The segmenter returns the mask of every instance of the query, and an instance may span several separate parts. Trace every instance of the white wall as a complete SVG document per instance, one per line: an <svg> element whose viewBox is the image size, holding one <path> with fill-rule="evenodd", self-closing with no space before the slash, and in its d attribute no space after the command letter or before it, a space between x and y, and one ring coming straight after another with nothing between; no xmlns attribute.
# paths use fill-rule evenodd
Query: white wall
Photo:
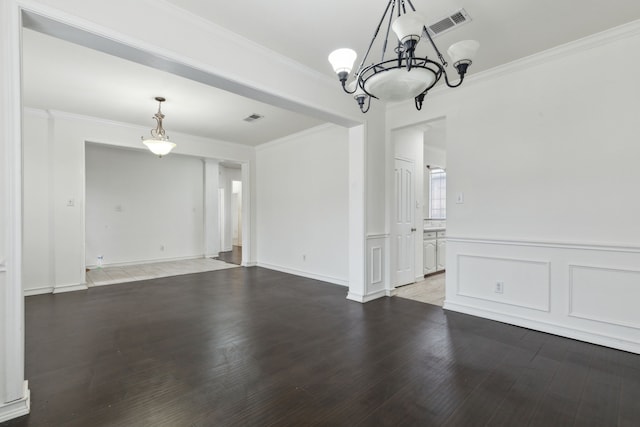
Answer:
<svg viewBox="0 0 640 427"><path fill-rule="evenodd" d="M348 130L334 125L327 125L284 139L259 146L256 152L257 171L258 263L262 266L340 284L347 285L348 275Z"/></svg>
<svg viewBox="0 0 640 427"><path fill-rule="evenodd" d="M43 182L46 176L48 187L42 186L34 191L25 188L24 195L25 219L24 230L38 227L38 234L27 232L24 237L24 252L27 256L23 265L24 271L38 270L42 266L49 265L49 278L44 284L45 274L30 275L22 284L26 294L32 294L55 291L60 292L85 288L85 199L85 142L90 142L137 150L142 154L146 154L153 160L161 161L152 155L141 145L140 136L148 133L148 128L58 112L54 112L45 120L46 113L36 110L26 110L24 118L24 128L28 130L23 141L24 150L25 182ZM249 164L254 167L254 151L252 147L207 139L173 132L171 137L179 144L172 154L161 160L169 160L171 156L183 154L200 158L214 158ZM49 244L46 249L42 248L44 241L39 239L40 232L44 236L49 236ZM198 197L202 200L202 175L200 175L200 192ZM44 209L42 205L44 199L48 199L48 208ZM152 250L157 249L162 242L154 242ZM74 206L67 206L70 199L74 199ZM43 151L36 148L44 146L49 148ZM251 194L255 194L255 189L251 187ZM41 141L46 134L46 142Z"/></svg>
<svg viewBox="0 0 640 427"><path fill-rule="evenodd" d="M436 91L425 104L422 114L415 114L408 105L390 109L388 121L395 127L426 120L424 116L447 117L448 216L447 291L445 308L473 314L638 352L640 352L640 311L634 309L638 296L640 255L639 198L634 196L640 181L637 106L640 82L622 74L640 66L640 57L628 53L640 50L640 23L631 24L470 79L461 89ZM464 204L453 203L452 195L464 192ZM504 281L504 294L494 293L496 281Z"/></svg>
<svg viewBox="0 0 640 427"><path fill-rule="evenodd" d="M146 152L120 149L88 143L86 150L86 248L85 257L87 266L96 265L98 256L104 256L104 265L196 257L204 255L203 178L203 162L198 158L172 154L161 159Z"/></svg>

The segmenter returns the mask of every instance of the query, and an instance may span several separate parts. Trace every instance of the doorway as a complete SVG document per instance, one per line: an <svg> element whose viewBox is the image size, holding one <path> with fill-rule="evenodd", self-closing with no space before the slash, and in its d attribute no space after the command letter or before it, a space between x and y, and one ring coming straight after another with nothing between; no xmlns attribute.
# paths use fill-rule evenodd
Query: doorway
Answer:
<svg viewBox="0 0 640 427"><path fill-rule="evenodd" d="M219 202L219 212L218 216L219 220L220 251L216 259L235 264L242 265L243 234L244 220L243 211L247 208L243 202L243 193L246 189L242 174L242 165L237 163L224 161L219 164L219 188L218 192Z"/></svg>
<svg viewBox="0 0 640 427"><path fill-rule="evenodd" d="M392 230L392 272L394 273L392 285L396 288L399 296L433 304L441 305L444 299L446 238L446 187L444 180L446 165L446 118L441 118L393 130L391 134L394 153L394 190L392 211L393 225ZM410 189L400 181L402 165L399 159L413 163L413 182L410 196L402 196L402 192ZM414 231L411 235L403 235L396 220L399 216L402 208L400 204L413 214L412 222ZM413 277L409 275L407 266L413 263ZM430 174L431 170L441 172L440 174ZM407 242L411 241L411 251Z"/></svg>

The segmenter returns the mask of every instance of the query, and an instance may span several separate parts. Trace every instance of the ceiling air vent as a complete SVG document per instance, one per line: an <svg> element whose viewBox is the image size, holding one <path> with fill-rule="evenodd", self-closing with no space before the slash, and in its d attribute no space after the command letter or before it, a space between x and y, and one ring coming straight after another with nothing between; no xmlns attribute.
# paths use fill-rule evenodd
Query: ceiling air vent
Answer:
<svg viewBox="0 0 640 427"><path fill-rule="evenodd" d="M254 113L243 119L244 121L249 122L253 122L262 119L264 116Z"/></svg>
<svg viewBox="0 0 640 427"><path fill-rule="evenodd" d="M427 25L427 29L432 38L436 37L471 21L471 18L468 14L464 9L460 9L460 10L451 15L444 18L431 25Z"/></svg>

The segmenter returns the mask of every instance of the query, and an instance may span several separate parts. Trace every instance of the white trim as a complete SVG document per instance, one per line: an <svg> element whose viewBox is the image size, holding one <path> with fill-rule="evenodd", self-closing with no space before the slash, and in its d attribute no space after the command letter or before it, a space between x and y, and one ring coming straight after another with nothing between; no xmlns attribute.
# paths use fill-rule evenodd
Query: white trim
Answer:
<svg viewBox="0 0 640 427"><path fill-rule="evenodd" d="M98 117L74 113L58 110L42 110L49 114L50 118L64 120L74 120L87 122L98 125L113 127L117 127L134 130L143 134L149 133L148 127L126 122L122 122ZM246 144L235 143L229 141L205 137L199 135L187 134L183 132L172 132L172 134L181 135L188 135L190 139L205 142L209 144L213 142L217 145L229 148L239 148L252 150L253 146ZM124 147L147 152L147 148L143 146L139 147L133 147L126 145L122 146L89 138L85 140L85 143L104 144L113 145L119 147ZM217 158L211 160L222 161L227 160L241 162L243 161L236 159L221 159ZM30 108L30 113L38 110Z"/></svg>
<svg viewBox="0 0 640 427"><path fill-rule="evenodd" d="M467 87L472 84L478 83L546 63L554 60L557 58L562 58L581 53L599 46L640 34L640 20L636 20L631 22L557 46L551 48L495 67L484 71L467 75L463 87ZM444 85L439 85L428 93L431 97L447 92L449 88ZM387 110L404 107L407 105L407 101L387 104Z"/></svg>
<svg viewBox="0 0 640 427"><path fill-rule="evenodd" d="M54 288L52 293L55 294L70 292L83 290L87 290L88 288L87 284L85 282L84 284L66 285L57 286Z"/></svg>
<svg viewBox="0 0 640 427"><path fill-rule="evenodd" d="M24 290L24 295L25 297L38 295L47 294L53 293L55 287L51 286L44 286L40 287L27 289Z"/></svg>
<svg viewBox="0 0 640 427"><path fill-rule="evenodd" d="M445 301L443 309L450 311L462 313L487 319L493 320L542 332L618 349L635 353L640 355L640 343L619 337L599 334L594 332L578 328L567 327L522 316L505 314L491 310L470 305Z"/></svg>
<svg viewBox="0 0 640 427"><path fill-rule="evenodd" d="M119 267L135 265L151 264L158 263L178 261L183 261L188 260L209 258L203 255L198 255L196 256L177 257L171 258L166 258L147 260L132 261L119 263L114 263L104 264L101 266L102 268L113 267ZM92 269L98 268L98 265L87 265L87 268Z"/></svg>
<svg viewBox="0 0 640 427"><path fill-rule="evenodd" d="M495 245L506 245L551 248L585 250L636 253L640 253L640 246L630 245L617 243L560 242L556 241L540 241L523 239L519 240L513 239L500 239L482 238L468 237L446 236L447 242L458 243L486 244Z"/></svg>
<svg viewBox="0 0 640 427"><path fill-rule="evenodd" d="M456 266L457 270L456 275L456 294L463 297L477 299L516 307L535 310L549 313L551 310L551 262L547 260L544 261L538 260L507 257L489 256L470 254L458 253L456 257ZM468 293L461 292L460 287L460 280L461 272L460 267L461 265L460 258L474 258L516 262L541 265L546 267L546 276L547 281L546 285L547 297L546 305L540 307L532 305L518 304L514 302L510 302L494 298L479 296Z"/></svg>
<svg viewBox="0 0 640 427"><path fill-rule="evenodd" d="M305 271L295 269L266 263L262 262L258 262L257 265L259 267L282 272L294 275L313 279L330 283L342 286L348 286L348 281L346 280Z"/></svg>
<svg viewBox="0 0 640 427"><path fill-rule="evenodd" d="M377 299L387 296L391 296L389 291L385 289L366 295L356 294L349 292L346 298L349 300L354 301L360 303L365 303Z"/></svg>
<svg viewBox="0 0 640 427"><path fill-rule="evenodd" d="M28 400L28 389L25 384L24 301L22 286L22 135L21 74L20 64L21 52L21 13L15 1L1 1L0 6L0 61L3 65L0 74L0 91L3 95L0 99L0 151L3 155L0 159L0 181L3 185L0 191L4 196L0 206L4 239L0 251L7 258L3 261L6 270L3 274L3 281L0 291L0 353L0 402L4 412L11 412L16 417L16 405L23 409L17 410L22 414L28 412L29 405L20 403ZM12 409L3 409L10 405Z"/></svg>
<svg viewBox="0 0 640 427"><path fill-rule="evenodd" d="M257 267L258 265L258 263L254 261L249 261L245 263L242 263L241 266L243 267Z"/></svg>
<svg viewBox="0 0 640 427"><path fill-rule="evenodd" d="M598 316L591 316L574 312L573 304L574 284L573 277L574 267L592 270L609 271L640 274L640 270L637 270L625 268L603 267L592 265L576 264L570 263L568 264L569 272L569 283L568 316L612 325L635 329L640 329L640 324L622 321L619 321Z"/></svg>
<svg viewBox="0 0 640 427"><path fill-rule="evenodd" d="M30 410L30 391L28 387L28 381L24 381L23 386L23 398L4 404L0 404L0 423L19 417L29 414Z"/></svg>
<svg viewBox="0 0 640 427"><path fill-rule="evenodd" d="M384 234L370 234L366 236L367 240L381 239L385 239L390 238L390 234L386 233Z"/></svg>
<svg viewBox="0 0 640 427"><path fill-rule="evenodd" d="M288 142L294 142L299 139L317 134L321 132L337 128L340 128L340 126L332 123L325 123L320 125L289 135L270 141L265 143L259 144L254 147L256 151L261 151L279 146L284 144Z"/></svg>

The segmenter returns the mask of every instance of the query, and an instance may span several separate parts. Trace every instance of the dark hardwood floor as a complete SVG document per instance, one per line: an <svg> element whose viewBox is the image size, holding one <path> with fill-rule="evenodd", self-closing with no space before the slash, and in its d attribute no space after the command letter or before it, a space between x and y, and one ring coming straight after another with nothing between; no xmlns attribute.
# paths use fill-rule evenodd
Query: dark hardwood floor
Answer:
<svg viewBox="0 0 640 427"><path fill-rule="evenodd" d="M241 265L242 261L242 246L232 246L232 251L220 252L217 258L213 258L215 259L234 264Z"/></svg>
<svg viewBox="0 0 640 427"><path fill-rule="evenodd" d="M640 356L443 310L439 307L399 298L384 298L363 305L346 300L346 288L259 268L238 268L94 288L65 294L35 296L26 298L26 368L32 395L32 414L1 425L10 426L382 426L387 425L448 426L640 426Z"/></svg>

